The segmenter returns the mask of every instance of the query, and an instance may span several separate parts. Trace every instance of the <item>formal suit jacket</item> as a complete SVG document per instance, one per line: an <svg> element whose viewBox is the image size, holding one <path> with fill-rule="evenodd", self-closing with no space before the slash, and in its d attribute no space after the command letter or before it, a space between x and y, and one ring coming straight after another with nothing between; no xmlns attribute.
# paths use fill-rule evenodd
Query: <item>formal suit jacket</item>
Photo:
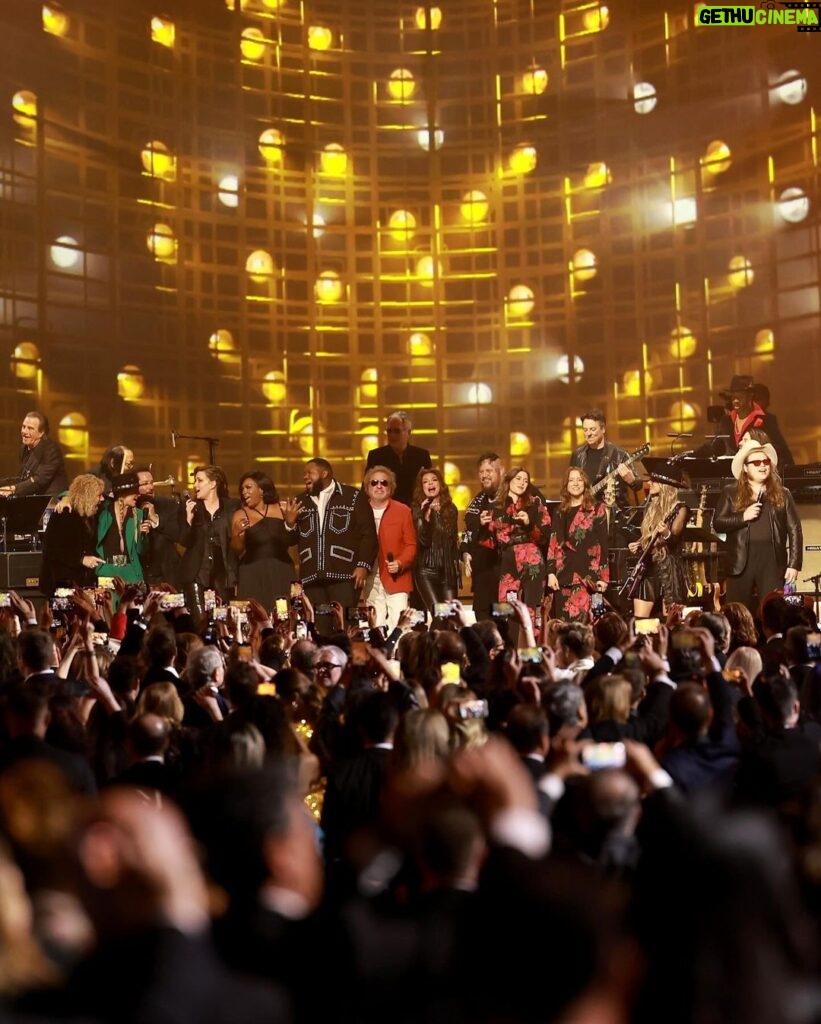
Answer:
<svg viewBox="0 0 821 1024"><path fill-rule="evenodd" d="M308 494L300 496L300 508L296 523L296 530L300 567L300 578L303 584L309 584L318 580L349 581L355 568L360 567L370 572L378 556L378 543L371 505L362 491L334 480L334 489L327 503L323 520L320 524L318 506Z"/></svg>
<svg viewBox="0 0 821 1024"><path fill-rule="evenodd" d="M782 573L789 567L800 571L803 559L803 537L801 524L793 497L785 488L785 506L779 509L766 499L761 514L769 517L773 554L778 571ZM722 572L724 576L736 576L741 574L746 567L749 548L749 524L743 520L743 511L735 511L733 507L738 485L732 484L724 488L713 518L713 528L716 532L726 534L726 542L722 559Z"/></svg>
<svg viewBox="0 0 821 1024"><path fill-rule="evenodd" d="M400 458L388 444L369 451L365 469L380 465L392 470L396 476L397 486L393 496L398 502L411 506L416 478L420 470L430 468L432 464L430 453L427 449L409 444Z"/></svg>
<svg viewBox="0 0 821 1024"><path fill-rule="evenodd" d="M412 569L416 554L417 542L411 511L407 506L394 499L390 499L383 513L378 530L378 544L379 548L378 569L381 581L387 593L410 593L413 589L413 574ZM396 578L392 577L387 570L388 553L402 564L402 569Z"/></svg>
<svg viewBox="0 0 821 1024"><path fill-rule="evenodd" d="M182 583L194 583L198 578L205 554L210 518L202 501L196 501L192 521L190 525L185 521L185 507L180 508L181 524L180 542L185 548L180 573ZM237 574L237 557L230 545L230 527L233 514L239 507L239 500L230 498L220 499L220 510L214 523L215 535L221 551L226 573L226 583L229 588L236 584Z"/></svg>
<svg viewBox="0 0 821 1024"><path fill-rule="evenodd" d="M20 482L15 485L15 495L22 496L36 494L57 495L69 488L62 451L59 445L48 436L44 436L36 446L30 449L24 446L21 451L21 463Z"/></svg>
<svg viewBox="0 0 821 1024"><path fill-rule="evenodd" d="M145 579L150 582L167 582L176 588L180 586L181 558L177 546L180 542L182 531L180 519L180 506L172 497L155 497L150 500L156 511L160 524L144 535L144 544L141 556Z"/></svg>

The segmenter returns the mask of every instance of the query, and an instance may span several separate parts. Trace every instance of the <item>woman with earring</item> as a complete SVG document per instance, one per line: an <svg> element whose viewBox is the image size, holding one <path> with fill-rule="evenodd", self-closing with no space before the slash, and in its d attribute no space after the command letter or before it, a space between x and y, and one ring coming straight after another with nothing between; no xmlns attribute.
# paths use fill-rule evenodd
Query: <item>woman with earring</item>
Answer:
<svg viewBox="0 0 821 1024"><path fill-rule="evenodd" d="M143 581L143 571L140 556L144 536L140 529L144 513L135 507L139 491L139 477L134 471L114 475L111 484L111 494L102 505L98 516L97 554L105 561L95 569L98 577L108 577L117 576L130 583Z"/></svg>
<svg viewBox="0 0 821 1024"><path fill-rule="evenodd" d="M268 476L260 472L248 472L241 477L239 485L241 508L234 512L231 521L231 548L239 559L237 597L243 599L255 599L267 610L272 610L276 598L289 597L291 583L296 579L294 564L287 550L293 542L287 533L276 487Z"/></svg>
<svg viewBox="0 0 821 1024"><path fill-rule="evenodd" d="M229 497L227 480L224 472L219 466L201 465L195 468L194 475L193 495L187 495L184 512L184 520L181 541L186 550L182 560L181 577L188 607L195 615L204 612L204 591L211 590L224 602L229 599L236 584L237 574L237 557L230 544L232 516L240 503Z"/></svg>
<svg viewBox="0 0 821 1024"><path fill-rule="evenodd" d="M458 597L459 584L458 569L458 536L457 529L458 513L442 473L437 469L421 469L417 476L412 502L412 515L417 537L417 549L414 567L414 580L417 591L429 613L433 616L433 604Z"/></svg>
<svg viewBox="0 0 821 1024"><path fill-rule="evenodd" d="M713 530L727 535L722 568L726 583L725 601L743 603L754 615L762 599L770 592L795 583L802 566L803 540L801 524L793 497L783 485L777 470L778 457L772 444L750 439L741 446L732 461L732 472L738 483L725 488L714 514Z"/></svg>

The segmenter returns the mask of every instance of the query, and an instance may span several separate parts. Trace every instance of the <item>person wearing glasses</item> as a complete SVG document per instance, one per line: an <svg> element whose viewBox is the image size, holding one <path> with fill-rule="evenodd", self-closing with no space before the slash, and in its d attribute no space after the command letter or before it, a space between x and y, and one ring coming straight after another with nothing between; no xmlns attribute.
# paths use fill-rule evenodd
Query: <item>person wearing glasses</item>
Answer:
<svg viewBox="0 0 821 1024"><path fill-rule="evenodd" d="M777 469L778 457L772 444L750 439L742 444L732 461L732 471L737 483L724 489L713 517L713 530L727 535L721 573L726 580L725 601L743 603L754 613L766 594L795 583L802 566L803 540L801 524L793 497L783 486Z"/></svg>
<svg viewBox="0 0 821 1024"><path fill-rule="evenodd" d="M379 547L378 558L363 587L363 600L376 610L376 626L387 626L389 632L396 627L401 613L408 605L410 594L413 589L413 565L416 555L417 541L410 508L394 498L396 487L396 476L390 469L378 465L365 470L364 488L373 513Z"/></svg>
<svg viewBox="0 0 821 1024"><path fill-rule="evenodd" d="M430 453L427 449L411 444L410 439L412 423L408 414L402 411L394 411L387 418L386 430L388 441L386 445L371 450L368 454L366 468L377 466L386 466L394 472L396 477L395 500L411 507L416 479L420 470L430 468L432 464Z"/></svg>

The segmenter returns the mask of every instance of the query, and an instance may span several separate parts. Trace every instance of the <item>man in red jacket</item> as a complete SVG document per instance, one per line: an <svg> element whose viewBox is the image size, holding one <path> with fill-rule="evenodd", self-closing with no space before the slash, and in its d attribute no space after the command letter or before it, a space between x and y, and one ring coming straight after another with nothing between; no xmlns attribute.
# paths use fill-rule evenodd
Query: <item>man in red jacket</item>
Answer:
<svg viewBox="0 0 821 1024"><path fill-rule="evenodd" d="M401 613L407 606L413 587L412 567L417 547L416 535L409 507L392 498L396 488L396 475L389 469L380 465L367 468L364 479L364 489L371 507L378 536L379 550L378 559L363 588L363 601L375 607L377 614L377 625L386 625L390 631L395 627Z"/></svg>

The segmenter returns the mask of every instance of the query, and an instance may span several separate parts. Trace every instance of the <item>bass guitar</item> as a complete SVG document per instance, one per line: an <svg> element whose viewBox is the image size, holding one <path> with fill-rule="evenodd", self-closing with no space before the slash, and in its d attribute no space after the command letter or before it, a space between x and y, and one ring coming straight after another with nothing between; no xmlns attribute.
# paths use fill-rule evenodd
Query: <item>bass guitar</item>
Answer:
<svg viewBox="0 0 821 1024"><path fill-rule="evenodd" d="M618 473L618 467L616 467L591 486L591 491L594 496L605 490L604 503L611 507L615 502L615 486ZM636 461L649 454L651 449L649 443L646 443L628 455L619 465L631 466Z"/></svg>

